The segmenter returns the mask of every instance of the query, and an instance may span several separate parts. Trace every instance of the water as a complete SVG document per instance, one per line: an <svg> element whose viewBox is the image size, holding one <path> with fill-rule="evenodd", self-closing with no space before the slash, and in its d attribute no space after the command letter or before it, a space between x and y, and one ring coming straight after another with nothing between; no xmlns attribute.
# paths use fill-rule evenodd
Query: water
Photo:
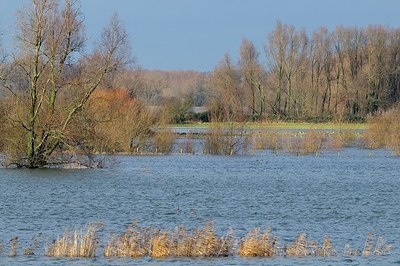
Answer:
<svg viewBox="0 0 400 266"><path fill-rule="evenodd" d="M400 218L400 169L399 158L392 157L383 151L374 151L371 157L367 149L345 149L341 154L325 152L320 157L310 156L276 155L267 151L258 152L254 155L223 156L193 155L143 156L116 156L112 158L119 163L109 169L69 170L24 170L0 169L0 240L6 241L15 236L19 236L20 256L8 258L5 251L0 258L0 265L12 263L23 265L59 264L90 265L96 264L123 265L148 263L156 265L165 263L199 265L211 264L224 265L262 264L281 265L344 265L384 265L390 263L400 263L400 248L398 240L400 233L398 222ZM121 232L135 218L140 225L171 229L179 223L189 227L201 227L209 220L213 221L218 233L224 234L229 227L233 228L235 237L240 237L253 227L271 227L272 233L286 242L292 241L298 233L306 232L311 240L322 241L325 235L329 235L338 252L342 254L344 245L348 242L354 248L362 248L368 232L385 236L385 241L392 245L392 253L383 257L345 257L341 255L333 258L267 258L247 259L236 256L218 259L179 259L155 260L147 257L140 259L106 259L100 254L95 260L77 259L49 259L44 256L44 246L63 233L65 228L83 228L89 223L100 221L106 225L99 235L104 243L111 231ZM23 256L23 248L31 244L33 238L39 239L40 247L31 258Z"/></svg>

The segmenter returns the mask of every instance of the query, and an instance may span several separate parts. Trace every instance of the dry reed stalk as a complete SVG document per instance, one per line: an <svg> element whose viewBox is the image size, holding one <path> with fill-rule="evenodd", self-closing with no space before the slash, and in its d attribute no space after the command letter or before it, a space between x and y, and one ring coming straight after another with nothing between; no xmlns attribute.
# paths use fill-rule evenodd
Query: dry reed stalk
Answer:
<svg viewBox="0 0 400 266"><path fill-rule="evenodd" d="M10 250L8 254L9 257L16 257L17 255L18 241L18 237L14 237L10 240L11 246Z"/></svg>
<svg viewBox="0 0 400 266"><path fill-rule="evenodd" d="M373 234L369 233L364 244L364 247L362 251L362 255L367 256L372 256L370 255L379 256L383 256L388 254L391 250L391 245L386 244L383 236L379 236L379 237L375 239Z"/></svg>
<svg viewBox="0 0 400 266"><path fill-rule="evenodd" d="M317 253L319 256L326 257L335 256L336 254L335 248L332 245L331 241L329 237L325 236L323 243L321 248L317 249Z"/></svg>
<svg viewBox="0 0 400 266"><path fill-rule="evenodd" d="M260 228L252 228L249 232L245 238L241 240L240 245L238 251L238 256L249 257L269 257L274 256L277 252L277 239L270 236L270 229L266 230L265 233L261 233Z"/></svg>
<svg viewBox="0 0 400 266"><path fill-rule="evenodd" d="M233 242L232 230L228 230L227 236L218 238L215 233L212 223L208 222L203 229L195 229L189 234L186 229L182 226L175 228L172 234L168 231L160 231L158 230L152 238L150 250L150 256L157 258L170 257L217 257L228 256L232 254Z"/></svg>
<svg viewBox="0 0 400 266"><path fill-rule="evenodd" d="M174 248L170 245L174 243L171 240L171 235L169 231L160 232L159 230L153 237L152 236L151 243L150 256L156 258L163 258L171 256L174 252Z"/></svg>
<svg viewBox="0 0 400 266"><path fill-rule="evenodd" d="M91 225L89 225L85 234L81 229L81 231L75 230L71 235L71 230L67 229L64 235L49 246L46 250L46 256L51 257L70 257L91 258L95 257L95 253L97 249L98 243L98 238L95 227Z"/></svg>
<svg viewBox="0 0 400 266"><path fill-rule="evenodd" d="M369 233L364 244L364 247L362 253L364 256L368 256L371 255L373 246L373 234L371 233Z"/></svg>
<svg viewBox="0 0 400 266"><path fill-rule="evenodd" d="M310 255L310 251L308 249L309 242L307 238L306 234L302 233L297 236L286 249L286 251L285 255L289 257L305 257L309 255Z"/></svg>
<svg viewBox="0 0 400 266"><path fill-rule="evenodd" d="M142 228L138 226L136 221L132 221L132 224L127 226L125 232L120 235L116 238L113 235L110 242L105 246L104 255L106 257L130 257L135 258L142 257L148 255L149 251L150 244L151 238L150 228Z"/></svg>

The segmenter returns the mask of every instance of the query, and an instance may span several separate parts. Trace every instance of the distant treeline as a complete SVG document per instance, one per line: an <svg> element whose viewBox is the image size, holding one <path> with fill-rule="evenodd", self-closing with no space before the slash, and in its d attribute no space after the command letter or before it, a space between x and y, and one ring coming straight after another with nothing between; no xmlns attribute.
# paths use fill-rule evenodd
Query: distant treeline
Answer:
<svg viewBox="0 0 400 266"><path fill-rule="evenodd" d="M282 24L278 21L274 30L269 35L263 51L258 51L250 40L243 39L240 49L240 58L238 62L233 62L227 53L212 73L203 73L192 71L135 71L136 76L140 82L132 86L132 91L150 105L170 105L180 112L189 111L191 106L207 106L212 120L224 121L237 120L260 120L267 119L327 121L331 120L362 121L370 114L389 109L398 103L400 94L400 29L394 29L381 26L371 26L364 28L337 27L333 32L324 27L308 35L304 30L296 30L294 26Z"/></svg>
<svg viewBox="0 0 400 266"><path fill-rule="evenodd" d="M227 55L213 73L214 89L219 92L219 102L218 107L225 112L221 117L225 119L232 115L239 116L251 114L255 119L271 116L281 118L298 119L317 118L325 120L342 119L353 121L362 120L369 114L390 108L399 101L400 91L400 29L392 29L381 26L370 26L366 28L352 28L338 27L333 31L322 28L308 36L304 30L297 30L292 26L278 22L274 31L268 35L268 40L265 46L265 54L268 64L268 68L263 68L259 61L259 53L251 42L244 38L240 50L240 62L234 66Z"/></svg>

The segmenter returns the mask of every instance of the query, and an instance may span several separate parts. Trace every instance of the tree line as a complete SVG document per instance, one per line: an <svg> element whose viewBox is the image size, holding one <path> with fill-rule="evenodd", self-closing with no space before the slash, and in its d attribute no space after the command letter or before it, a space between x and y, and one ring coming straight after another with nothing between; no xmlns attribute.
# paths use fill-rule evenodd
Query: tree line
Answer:
<svg viewBox="0 0 400 266"><path fill-rule="evenodd" d="M363 28L341 26L332 31L323 27L309 35L303 30L296 30L294 26L277 22L275 29L269 34L263 53L268 64L263 67L260 54L253 43L244 38L240 48L240 58L238 63L233 63L230 55L225 55L212 74L213 97L209 103L215 118L224 121L235 119L244 119L261 120L266 118L285 119L298 119L302 120L313 119L317 121L330 120L362 121L368 115L391 108L399 102L400 90L400 29L393 29L381 26L371 26Z"/></svg>

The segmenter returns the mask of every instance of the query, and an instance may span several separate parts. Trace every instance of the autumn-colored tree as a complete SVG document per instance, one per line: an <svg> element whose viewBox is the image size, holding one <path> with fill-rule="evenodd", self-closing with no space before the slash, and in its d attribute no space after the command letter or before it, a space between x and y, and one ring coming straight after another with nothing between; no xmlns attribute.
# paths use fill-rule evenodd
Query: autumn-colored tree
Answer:
<svg viewBox="0 0 400 266"><path fill-rule="evenodd" d="M233 64L230 55L226 54L214 71L211 79L211 83L214 89L213 99L210 103L212 121L226 121L230 122L243 119L244 115L244 96L245 94L240 85L240 74Z"/></svg>

